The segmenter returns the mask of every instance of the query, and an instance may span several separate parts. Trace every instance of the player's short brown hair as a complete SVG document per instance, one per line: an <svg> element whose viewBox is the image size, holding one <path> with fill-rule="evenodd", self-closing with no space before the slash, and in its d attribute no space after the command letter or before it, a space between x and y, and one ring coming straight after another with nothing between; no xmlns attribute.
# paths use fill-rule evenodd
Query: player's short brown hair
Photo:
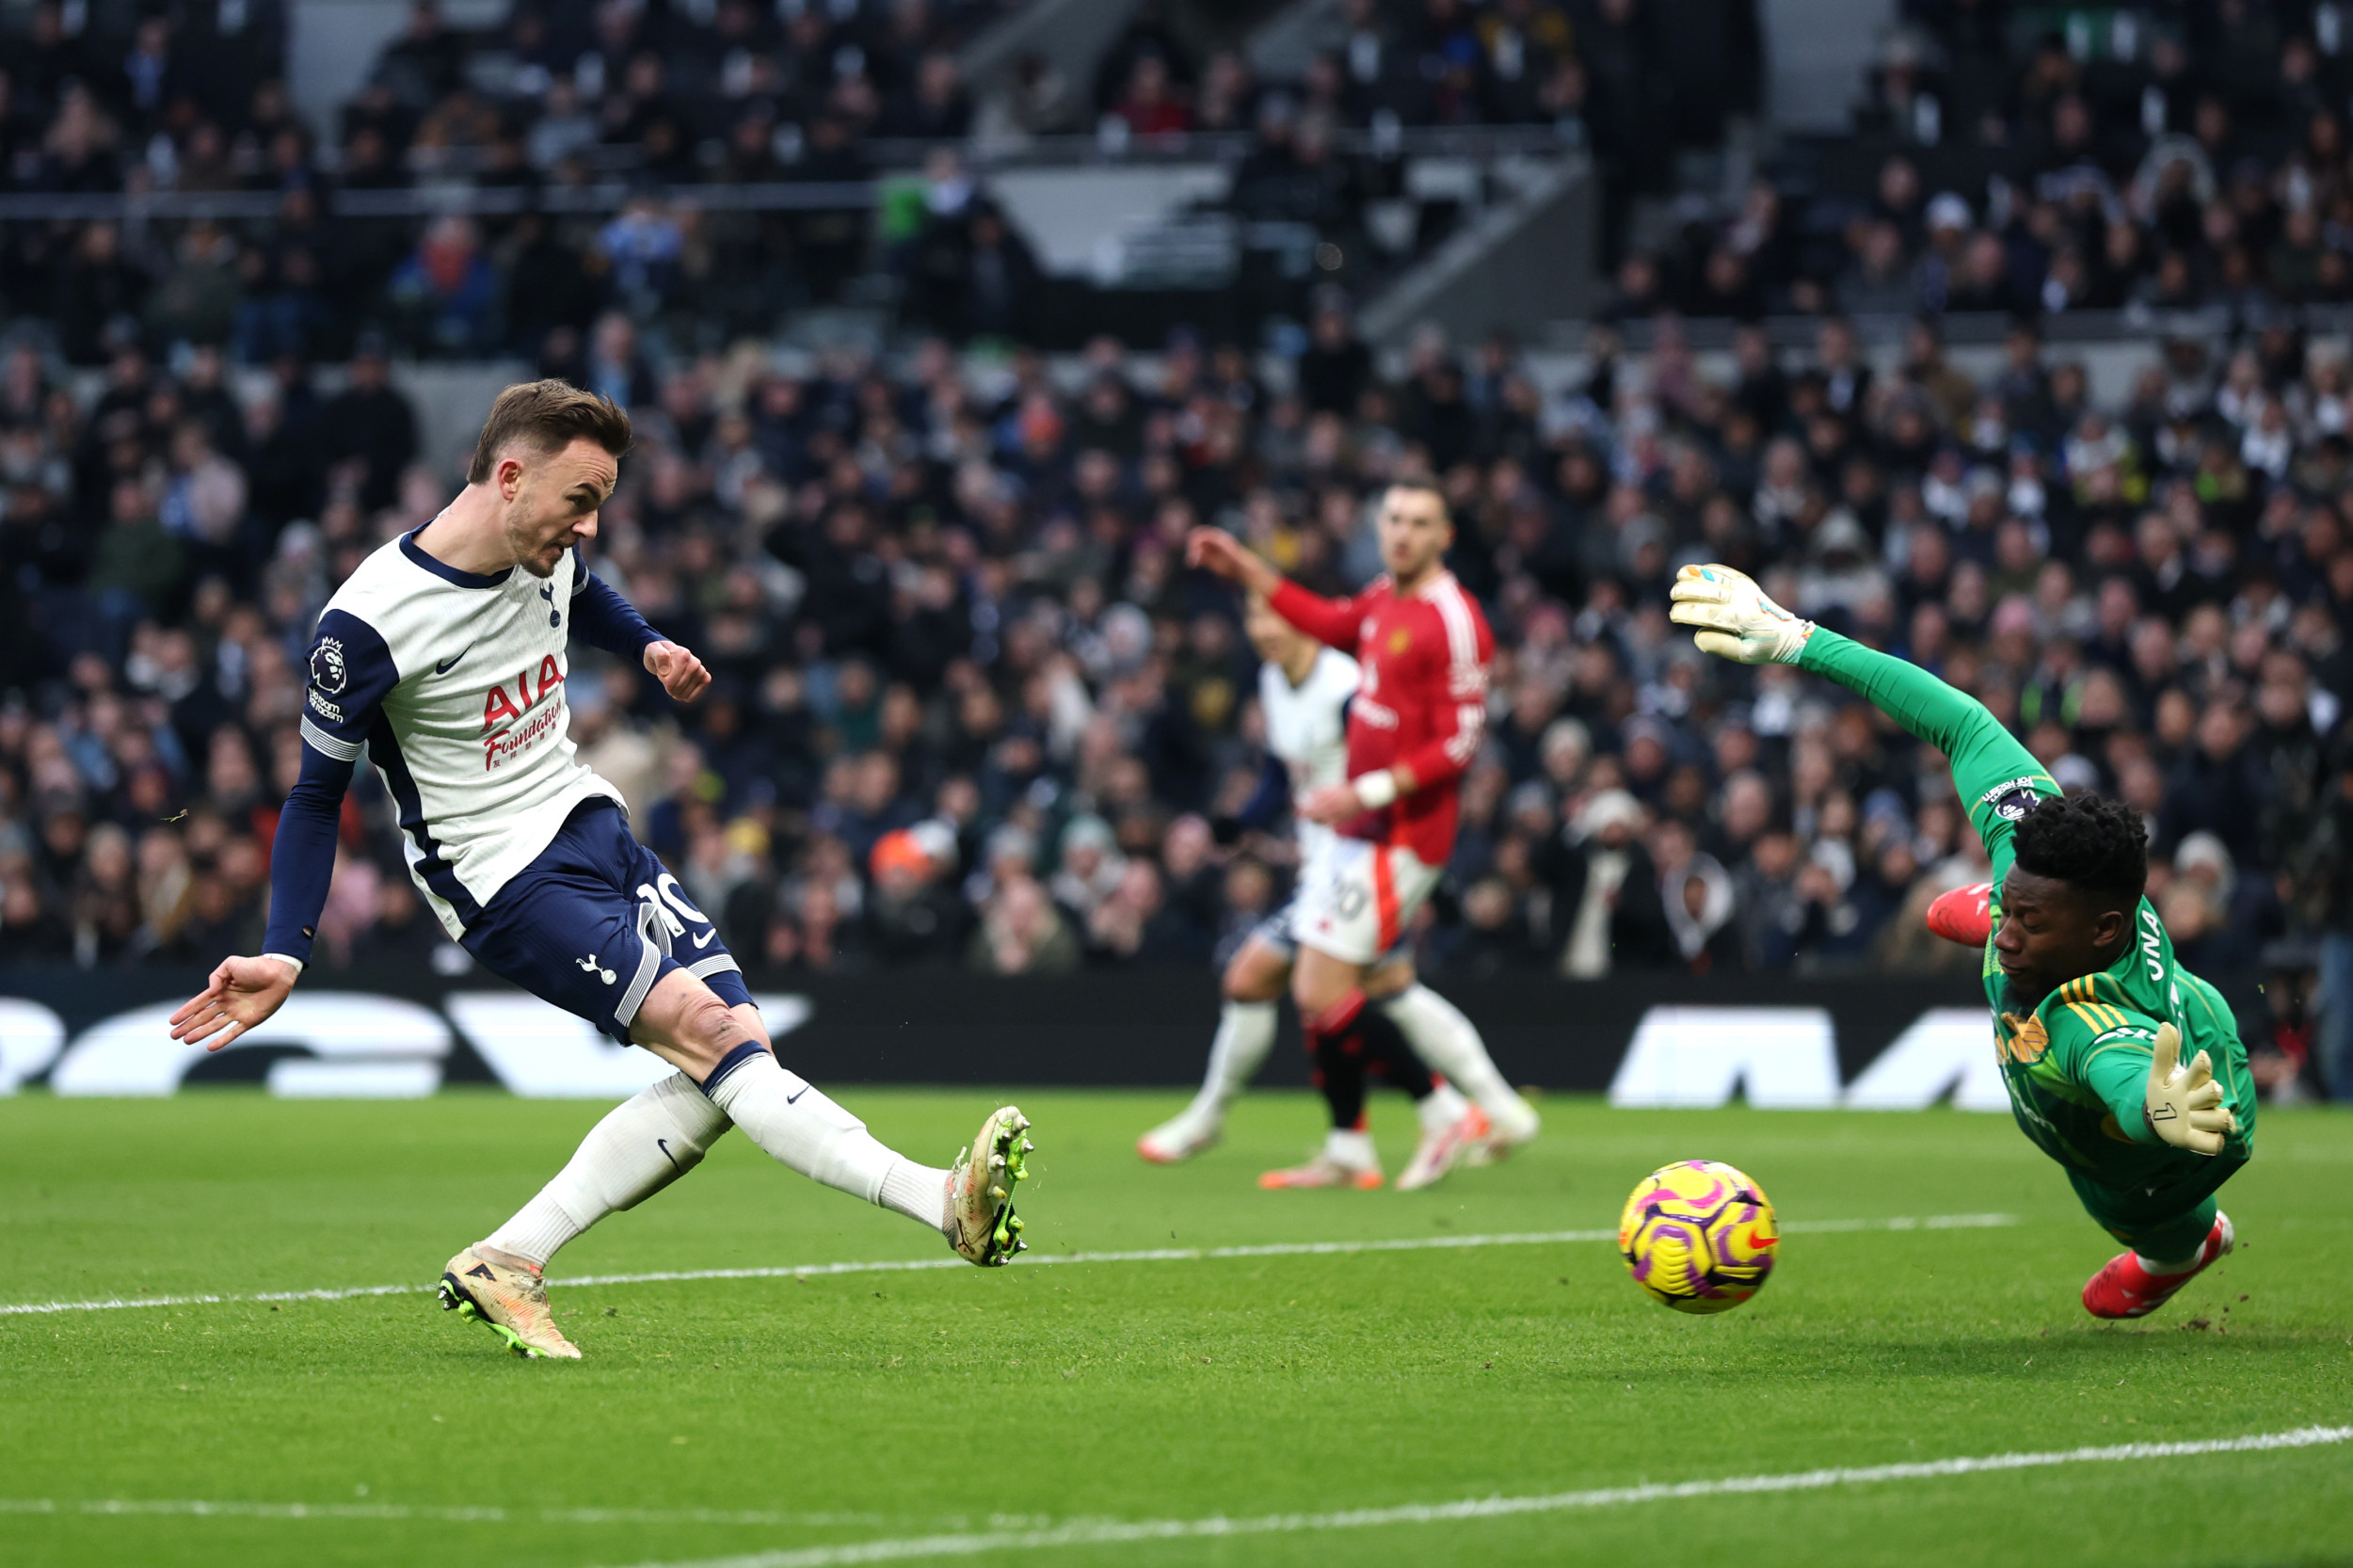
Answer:
<svg viewBox="0 0 2353 1568"><path fill-rule="evenodd" d="M557 379L544 379L510 386L499 394L481 430L468 473L469 484L486 484L494 473L500 454L517 441L528 441L542 455L557 453L579 438L593 440L616 458L627 452L632 437L628 414L608 398Z"/></svg>
<svg viewBox="0 0 2353 1568"><path fill-rule="evenodd" d="M1449 501L1443 488L1435 480L1422 477L1409 477L1391 480L1384 487L1385 490L1404 490L1428 494L1435 499L1439 506L1442 520L1451 526L1453 521Z"/></svg>

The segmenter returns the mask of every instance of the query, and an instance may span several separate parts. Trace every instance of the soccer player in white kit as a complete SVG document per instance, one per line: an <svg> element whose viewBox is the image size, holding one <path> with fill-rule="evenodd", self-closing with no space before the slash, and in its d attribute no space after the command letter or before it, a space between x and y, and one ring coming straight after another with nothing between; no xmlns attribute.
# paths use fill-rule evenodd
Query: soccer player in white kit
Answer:
<svg viewBox="0 0 2353 1568"><path fill-rule="evenodd" d="M1458 1162L1492 1160L1536 1136L1540 1119L1495 1066L1475 1026L1447 1000L1417 982L1410 949L1402 937L1379 961L1365 988L1424 1064L1446 1080L1420 1100L1425 1133L1396 1186L1408 1191L1433 1184ZM1346 714L1360 680L1355 660L1299 632L1253 594L1245 610L1245 632L1261 658L1259 694L1268 760L1267 777L1238 817L1242 826L1265 826L1278 819L1286 801L1347 779ZM1189 1160L1221 1139L1226 1109L1262 1064L1275 1040L1278 1001L1288 987L1296 952L1295 899L1266 920L1235 954L1224 973L1224 1000L1204 1083L1185 1111L1139 1138L1138 1153L1156 1164ZM1302 817L1296 821L1301 887L1306 886L1336 838L1333 828ZM1468 1144L1449 1135L1465 1111L1461 1091L1466 1091L1486 1120L1485 1133ZM1378 1173L1369 1133L1357 1167ZM1268 1173L1268 1185L1293 1185L1277 1173Z"/></svg>
<svg viewBox="0 0 2353 1568"><path fill-rule="evenodd" d="M629 830L620 793L579 760L568 734L568 634L639 663L680 702L700 696L711 678L692 652L662 637L581 559L630 442L628 416L609 401L552 379L508 387L484 424L464 490L434 520L373 552L328 600L308 663L301 775L281 813L273 848L270 918L262 955L227 958L172 1020L172 1037L220 1049L281 1006L307 964L332 874L338 813L355 761L364 753L397 804L410 873L446 930L487 968L679 1068L602 1118L558 1176L508 1222L450 1260L440 1286L443 1305L489 1325L520 1355L579 1358L550 1313L543 1272L554 1252L611 1211L632 1208L689 1170L731 1125L798 1173L917 1220L977 1265L1002 1265L1022 1248L1010 1193L1024 1175L1028 1122L1014 1106L993 1112L951 1170L922 1166L880 1144L858 1119L776 1063L761 1018L715 926Z"/></svg>

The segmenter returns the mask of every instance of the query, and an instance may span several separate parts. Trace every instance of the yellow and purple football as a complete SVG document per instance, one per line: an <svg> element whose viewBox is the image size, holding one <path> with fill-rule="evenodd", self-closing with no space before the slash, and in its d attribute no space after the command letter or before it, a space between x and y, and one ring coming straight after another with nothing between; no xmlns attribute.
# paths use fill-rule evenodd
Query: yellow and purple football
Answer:
<svg viewBox="0 0 2353 1568"><path fill-rule="evenodd" d="M1759 1187L1739 1169L1716 1161L1684 1160L1662 1167L1638 1184L1622 1212L1619 1247L1633 1282L1655 1299L1678 1311L1698 1314L1719 1313L1746 1302L1761 1288L1772 1268L1778 1235L1773 1207Z"/></svg>

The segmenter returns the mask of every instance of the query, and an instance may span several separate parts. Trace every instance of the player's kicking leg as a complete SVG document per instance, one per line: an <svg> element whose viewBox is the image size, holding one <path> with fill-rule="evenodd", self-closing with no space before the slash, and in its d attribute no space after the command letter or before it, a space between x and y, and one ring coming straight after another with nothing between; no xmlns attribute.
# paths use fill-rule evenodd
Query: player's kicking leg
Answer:
<svg viewBox="0 0 2353 1568"><path fill-rule="evenodd" d="M1023 1248L1011 1194L1025 1173L1028 1122L1015 1107L993 1112L951 1169L922 1166L878 1143L856 1117L776 1063L756 1007L728 1005L692 974L674 968L648 994L635 1022L640 1042L682 1068L604 1118L555 1180L503 1227L450 1261L440 1286L444 1304L491 1326L519 1353L567 1358L580 1354L552 1322L543 1272L554 1251L607 1213L633 1206L690 1169L728 1125L740 1126L771 1156L805 1176L903 1214L939 1232L958 1254L980 1265L1001 1265Z"/></svg>
<svg viewBox="0 0 2353 1568"><path fill-rule="evenodd" d="M1022 1248L1011 1195L1024 1174L1028 1122L1014 1106L993 1112L950 1169L922 1166L880 1144L855 1116L776 1063L762 1020L714 927L630 832L616 809L577 810L541 856L509 882L490 906L469 913L465 945L487 968L593 1022L616 1039L645 1046L680 1070L607 1114L555 1179L503 1227L451 1260L441 1282L442 1304L490 1325L520 1354L578 1357L548 1312L543 1269L555 1251L607 1213L634 1206L690 1169L728 1125L741 1126L766 1152L798 1172L917 1220L978 1265L1002 1264ZM681 968L673 944L693 962Z"/></svg>
<svg viewBox="0 0 2353 1568"><path fill-rule="evenodd" d="M1204 1081L1192 1102L1175 1117L1144 1133L1138 1141L1137 1151L1145 1160L1164 1164L1180 1162L1209 1148L1222 1137L1226 1109L1262 1064L1275 1039L1278 1002L1289 977L1294 952L1284 926L1287 912L1275 916L1246 940L1228 964L1223 978L1224 1000Z"/></svg>
<svg viewBox="0 0 2353 1568"><path fill-rule="evenodd" d="M924 1166L902 1157L871 1136L862 1121L776 1062L756 1009L729 1006L693 975L675 970L648 995L635 1032L643 1043L698 1080L703 1094L774 1159L810 1178L894 1210L939 1231L958 1253L978 1265L1001 1265L1022 1247L1012 1206L1012 1189L1024 1176L1028 1122L1015 1107L991 1112L972 1144L947 1169Z"/></svg>

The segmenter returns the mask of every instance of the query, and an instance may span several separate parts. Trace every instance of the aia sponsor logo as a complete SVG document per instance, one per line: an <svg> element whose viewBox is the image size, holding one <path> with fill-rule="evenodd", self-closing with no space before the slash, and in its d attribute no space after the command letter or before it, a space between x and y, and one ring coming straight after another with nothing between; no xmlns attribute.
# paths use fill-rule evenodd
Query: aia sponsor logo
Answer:
<svg viewBox="0 0 2353 1568"><path fill-rule="evenodd" d="M518 674L511 696L506 683L496 683L485 693L481 741L484 745L486 773L536 744L553 728L561 711L561 690L567 679L552 654L544 656L537 669Z"/></svg>

